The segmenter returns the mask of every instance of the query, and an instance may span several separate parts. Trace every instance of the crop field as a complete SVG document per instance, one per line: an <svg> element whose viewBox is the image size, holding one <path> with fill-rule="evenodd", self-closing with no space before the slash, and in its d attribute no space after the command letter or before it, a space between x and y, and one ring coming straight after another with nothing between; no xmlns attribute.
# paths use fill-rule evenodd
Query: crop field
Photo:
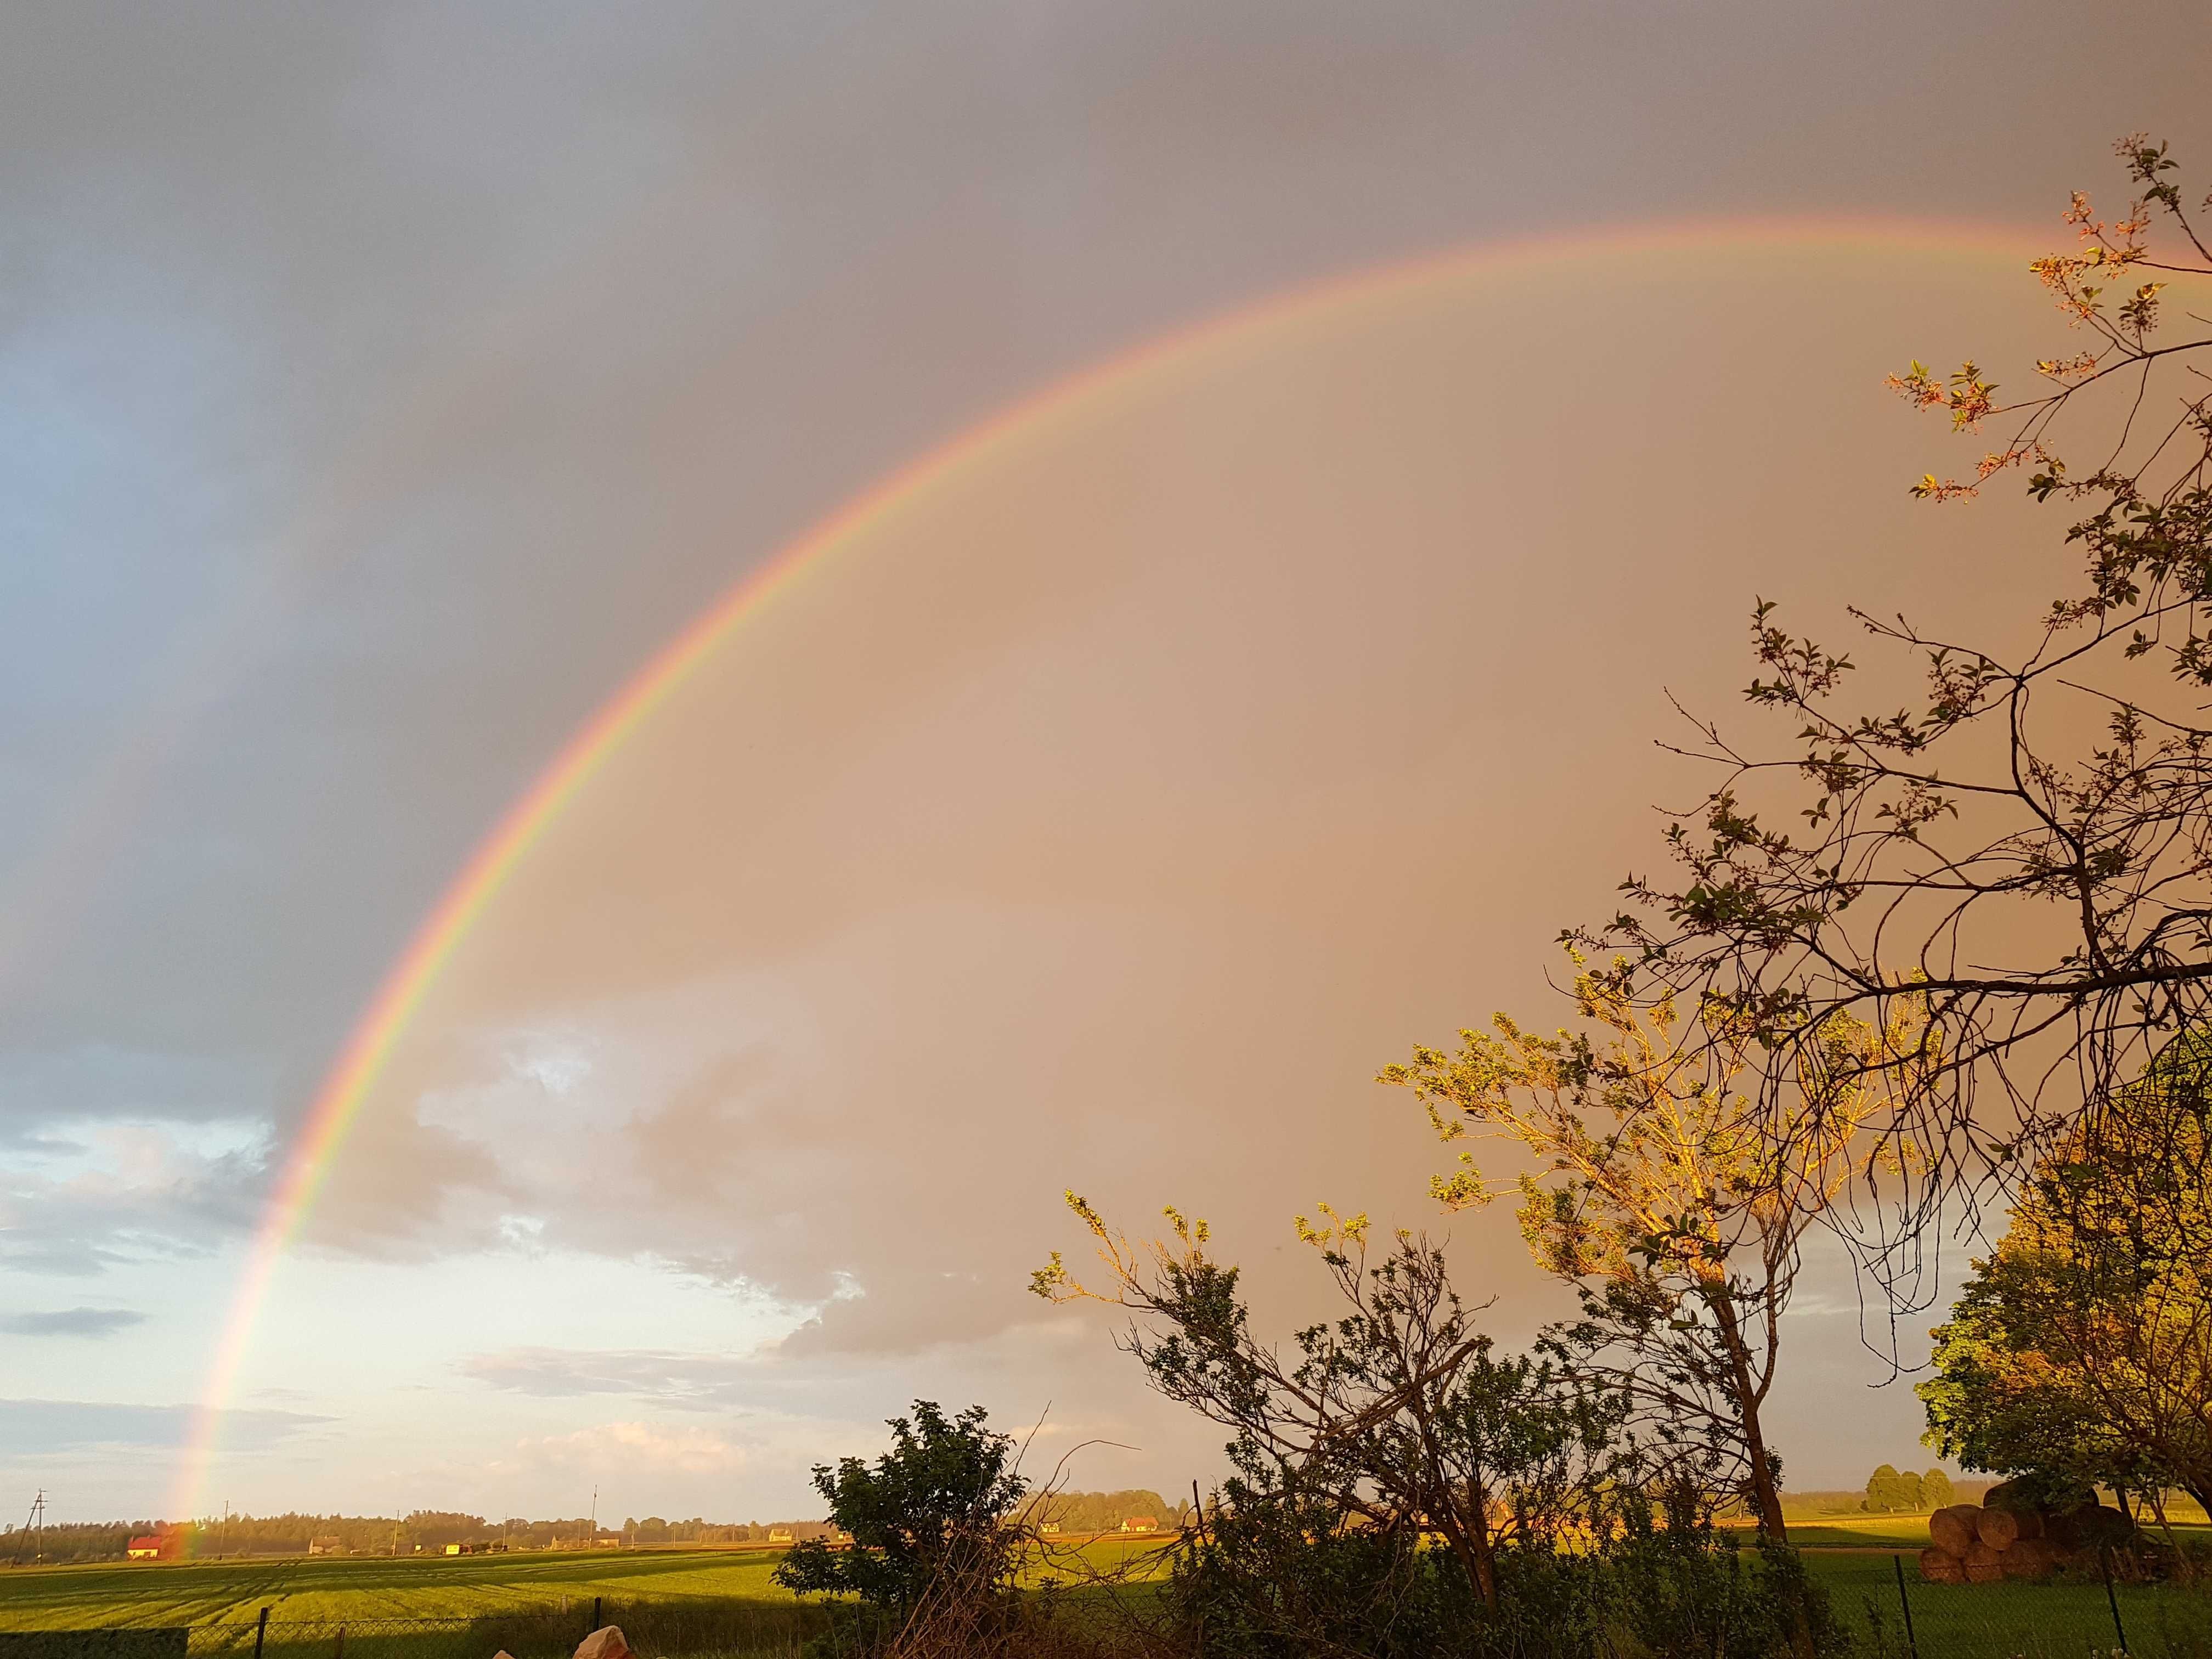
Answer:
<svg viewBox="0 0 2212 1659"><path fill-rule="evenodd" d="M591 1628L594 1614L622 1626L647 1654L787 1655L830 1622L823 1608L800 1606L770 1577L781 1551L509 1553L470 1557L315 1558L19 1569L0 1572L0 1630L30 1630L121 1626L192 1626L192 1659L475 1659L503 1650L520 1659L562 1659ZM256 1627L267 1608L267 1631Z"/></svg>
<svg viewBox="0 0 2212 1659"><path fill-rule="evenodd" d="M621 1623L647 1655L787 1655L830 1622L823 1608L800 1606L770 1577L780 1551L658 1551L441 1557L301 1559L0 1570L0 1630L191 1625L193 1659L250 1659L259 1610L270 1609L264 1659L488 1659L501 1648L520 1659L561 1659L588 1628L596 1601L607 1622ZM1845 1622L1871 1638L1870 1650L1901 1657L1907 1650L1894 1562L1902 1558L1917 1659L2084 1659L2119 1647L2102 1582L1943 1586L1920 1582L1911 1555L1926 1541L1925 1516L1857 1516L1793 1527L1808 1566ZM2170 1587L2120 1584L2116 1592L2130 1652L2145 1659L2212 1652L2212 1598ZM1104 1539L1071 1545L1094 1570L1130 1566L1140 1576L1157 1558L1160 1542Z"/></svg>
<svg viewBox="0 0 2212 1659"><path fill-rule="evenodd" d="M0 1571L0 1627L14 1629L194 1624L253 1619L264 1606L272 1621L464 1618L587 1609L594 1597L618 1604L728 1599L789 1605L793 1598L769 1577L780 1552L700 1552L502 1554L463 1557L352 1557L74 1566Z"/></svg>
<svg viewBox="0 0 2212 1659"><path fill-rule="evenodd" d="M708 1625L727 1632L811 1631L822 1619L817 1608L802 1608L772 1577L781 1551L585 1551L505 1555L312 1558L0 1570L0 1631L80 1631L97 1626L226 1626L235 1639L210 1632L195 1638L195 1653L249 1639L262 1608L269 1608L268 1647L337 1650L339 1625L348 1629L343 1650L369 1659L368 1644L439 1634L406 1621L501 1621L486 1628L508 1652L567 1652L585 1632L593 1606L634 1633L665 1630L673 1651L678 1629L695 1638ZM1159 1554L1159 1540L1101 1538L1067 1544L1092 1571L1146 1571Z"/></svg>

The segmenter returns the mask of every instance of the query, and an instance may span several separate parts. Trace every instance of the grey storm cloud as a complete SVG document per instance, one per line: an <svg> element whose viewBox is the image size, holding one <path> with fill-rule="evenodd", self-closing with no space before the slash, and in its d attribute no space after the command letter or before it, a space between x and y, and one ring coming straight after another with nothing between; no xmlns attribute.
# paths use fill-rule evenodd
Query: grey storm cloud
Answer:
<svg viewBox="0 0 2212 1659"><path fill-rule="evenodd" d="M154 1405L36 1399L0 1399L0 1456L22 1456L97 1448L172 1448L184 1445L202 1416L199 1407L183 1404ZM264 1408L223 1410L220 1431L224 1443L245 1449L261 1449L336 1419L322 1415Z"/></svg>
<svg viewBox="0 0 2212 1659"><path fill-rule="evenodd" d="M64 1123L60 1132L20 1146L0 1177L0 1210L8 1222L0 1231L0 1267L57 1277L82 1279L153 1260L204 1257L250 1231L262 1211L270 1173L266 1149L258 1139L211 1148L193 1144L198 1126L185 1123ZM254 1134L246 1125L232 1137Z"/></svg>
<svg viewBox="0 0 2212 1659"><path fill-rule="evenodd" d="M0 1316L0 1333L24 1336L106 1337L145 1322L148 1316L141 1311L84 1307Z"/></svg>
<svg viewBox="0 0 2212 1659"><path fill-rule="evenodd" d="M636 667L792 538L919 453L1083 367L1264 296L1475 240L1761 215L1955 216L2045 225L2110 137L2141 125L2202 150L2202 58L2139 47L2202 28L2185 0L2144 0L2126 32L2074 30L2059 0L1871 0L1853 8L1572 0L1214 0L614 8L358 3L343 7L0 6L0 1268L54 1279L7 1300L73 1316L82 1278L185 1260L219 1289L325 1073L472 848ZM1840 568L1894 539L1838 538L1831 456L1764 520L1735 483L1778 384L1858 387L1909 438L1877 378L1919 335L1856 349L1885 280L1852 278L1811 315L1706 271L1728 326L1660 327L1628 291L1543 294L1456 378L1471 387L1525 337L1534 356L1455 428L1410 422L1377 480L1472 477L1464 452L1540 446L1491 496L1502 551L1474 597L1458 520L1421 530L1434 578L1382 605L1387 545L1369 520L1310 560L1300 606L1278 535L1240 568L1220 546L1300 482L1334 485L1338 453L1144 529L1174 568L1140 607L1100 609L1079 534L1157 492L1142 448L954 611L929 600L846 605L858 663L684 707L792 716L668 750L615 814L579 799L561 906L502 911L509 957L471 1029L526 1030L568 1009L635 1038L576 1085L569 1057L459 1087L451 1054L399 1054L300 1237L349 1268L420 1269L401 1300L435 1309L441 1258L533 1249L640 1263L817 1314L757 1356L653 1346L718 1334L624 1327L599 1350L512 1346L459 1362L495 1405L623 1395L691 1412L859 1376L900 1389L964 1343L981 1389L1122 1396L1135 1379L1041 1345L1026 1273L1070 1237L1064 1182L1138 1218L1224 1170L1218 1220L1255 1266L1279 1260L1291 1205L1424 1188L1431 1151L1367 1114L1373 1067L1494 1005L1480 964L1583 913L1518 868L1486 912L1451 884L1504 793L1437 789L1485 732L1577 758L1619 717L1637 660L1560 619L1634 580L1656 607L1723 573L1716 512L1810 535L1808 569ZM1606 491L1556 466L1605 409L1662 408L1707 447L1651 475L1632 519L1588 517ZM187 1407L0 1401L0 1437L28 1451L179 1442ZM1375 391L1349 356L1316 360L1311 394L1153 427L1201 482L1243 452L1206 446ZM1425 736L1399 716L1559 625L1540 667ZM1608 806L1577 787L1537 848L1617 879ZM1928 122L1967 63L1987 73L1981 121L1955 142ZM455 1352L406 1322L394 1357L451 1384ZM326 1419L240 1412L233 1442L293 1440ZM1365 641L1329 682L1304 648L1363 617ZM595 863L589 836L628 817L668 838ZM398 1453L363 1437L328 1477L368 1480ZM60 1342L45 1394L106 1386ZM1576 423L1541 427L1522 394L1565 386ZM196 1365L199 1335L165 1319L144 1344ZM280 1503L362 1502L294 1468ZM1271 755L1279 797L1215 787ZM1109 623L1138 651L1072 676ZM1649 362L1668 401L1619 388L1628 360ZM1554 742L1525 724L1589 689ZM884 678L893 652L914 655L910 697ZM763 791L762 744L797 781ZM465 1328L465 1348L541 1339ZM1133 835L1115 802L1161 805ZM1348 867L1374 892L1332 899Z"/></svg>
<svg viewBox="0 0 2212 1659"><path fill-rule="evenodd" d="M599 1395L617 1395L653 1400L677 1408L706 1409L734 1403L758 1390L762 1363L739 1356L659 1350L577 1350L532 1346L468 1356L457 1367L462 1375L495 1388L540 1397L564 1398Z"/></svg>

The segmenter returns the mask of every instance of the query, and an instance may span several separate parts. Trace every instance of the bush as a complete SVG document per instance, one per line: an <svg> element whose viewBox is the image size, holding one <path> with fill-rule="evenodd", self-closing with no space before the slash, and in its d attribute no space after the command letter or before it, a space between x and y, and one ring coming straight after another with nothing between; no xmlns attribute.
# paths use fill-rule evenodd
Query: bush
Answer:
<svg viewBox="0 0 2212 1659"><path fill-rule="evenodd" d="M1636 1654L1659 1659L1778 1659L1796 1654L1800 1610L1814 1652L1837 1654L1848 1645L1820 1589L1786 1547L1766 1546L1747 1560L1731 1534L1718 1532L1685 1506L1658 1524L1646 1505L1631 1504L1611 1539L1577 1553L1537 1544L1498 1553L1499 1611L1490 1614L1458 1565L1411 1530L1359 1529L1322 1504L1280 1493L1250 1501L1222 1512L1178 1555L1167 1598L1175 1646L1207 1659L1308 1659L1349 1654L1383 1659L1581 1659L1595 1653Z"/></svg>

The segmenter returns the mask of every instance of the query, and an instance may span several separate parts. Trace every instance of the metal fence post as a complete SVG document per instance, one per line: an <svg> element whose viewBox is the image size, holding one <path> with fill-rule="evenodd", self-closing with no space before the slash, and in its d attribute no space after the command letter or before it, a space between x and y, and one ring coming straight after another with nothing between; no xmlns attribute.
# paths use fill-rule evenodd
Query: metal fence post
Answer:
<svg viewBox="0 0 2212 1659"><path fill-rule="evenodd" d="M264 1638L270 1609L264 1606L258 1610L254 1643L254 1659L262 1659Z"/></svg>
<svg viewBox="0 0 2212 1659"><path fill-rule="evenodd" d="M345 1628L342 1622L337 1628L335 1638L333 1659L343 1659Z"/></svg>
<svg viewBox="0 0 2212 1659"><path fill-rule="evenodd" d="M2114 1586L2109 1544L2100 1547L2100 1559L2110 1608L2120 1652L2124 1655L2130 1650Z"/></svg>
<svg viewBox="0 0 2212 1659"><path fill-rule="evenodd" d="M602 1598L596 1595L593 1599L590 1631L595 1632L601 1627L601 1617Z"/></svg>
<svg viewBox="0 0 2212 1659"><path fill-rule="evenodd" d="M1914 1631L1902 1556L1894 1553L1892 1557L1899 1590L1904 1625L1911 1659L1917 1659L1917 1639Z"/></svg>

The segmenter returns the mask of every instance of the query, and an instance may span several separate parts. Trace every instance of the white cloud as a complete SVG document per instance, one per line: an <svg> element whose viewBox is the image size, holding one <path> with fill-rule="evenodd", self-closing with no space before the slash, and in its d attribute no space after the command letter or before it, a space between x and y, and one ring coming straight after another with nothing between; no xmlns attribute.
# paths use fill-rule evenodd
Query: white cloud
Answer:
<svg viewBox="0 0 2212 1659"><path fill-rule="evenodd" d="M46 1146L20 1150L0 1180L0 1262L15 1270L62 1276L87 1276L149 1260L208 1255L224 1241L249 1231L260 1215L270 1174L267 1139L263 1126L240 1122L63 1121Z"/></svg>
<svg viewBox="0 0 2212 1659"><path fill-rule="evenodd" d="M514 1461L536 1472L599 1469L611 1466L687 1474L736 1473L748 1462L745 1449L715 1431L686 1425L671 1427L635 1420L618 1420L586 1427L567 1433L518 1441Z"/></svg>

